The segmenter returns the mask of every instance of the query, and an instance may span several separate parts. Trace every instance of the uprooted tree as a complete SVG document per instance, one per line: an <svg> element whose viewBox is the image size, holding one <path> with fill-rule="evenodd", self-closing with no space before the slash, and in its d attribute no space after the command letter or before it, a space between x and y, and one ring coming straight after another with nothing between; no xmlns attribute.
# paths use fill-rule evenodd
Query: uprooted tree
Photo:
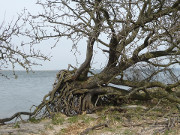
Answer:
<svg viewBox="0 0 180 135"><path fill-rule="evenodd" d="M5 122L14 118L22 114L28 115L34 117L43 112L43 116L52 115L56 112L61 112L69 116L80 114L84 111L91 112L98 106L111 105L120 105L123 100L148 100L154 97L162 97L174 102L180 103L179 93L175 90L180 84L179 75L174 68L179 68L180 58L180 15L179 8L180 10L179 0L125 0L64 0L40 1L36 3L43 7L43 11L37 15L28 14L28 18L26 20L32 28L22 32L23 36L27 36L32 39L31 44L36 44L42 41L54 38L58 42L60 38L65 37L73 42L73 46L78 47L79 41L84 40L84 46L87 46L86 57L83 63L77 68L71 66L66 70L61 70L58 74L52 90L49 94L45 95L41 104L32 112L20 112L9 118L1 119L0 122ZM107 59L106 65L100 70L93 72L92 67L93 56L96 45L105 54L103 59ZM124 86L128 86L129 90L124 89Z"/></svg>

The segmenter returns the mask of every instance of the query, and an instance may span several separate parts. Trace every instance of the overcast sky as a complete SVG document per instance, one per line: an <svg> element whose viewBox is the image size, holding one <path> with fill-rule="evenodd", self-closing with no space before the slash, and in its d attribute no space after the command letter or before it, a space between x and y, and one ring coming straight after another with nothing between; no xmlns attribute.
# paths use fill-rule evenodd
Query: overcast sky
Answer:
<svg viewBox="0 0 180 135"><path fill-rule="evenodd" d="M63 69L68 67L68 64L72 64L74 66L78 66L76 65L76 61L77 59L79 63L82 63L85 58L86 46L86 41L82 41L79 46L79 51L82 53L78 54L77 52L77 57L74 56L73 52L70 52L72 48L72 44L71 42L66 40L67 39L63 39L63 42L58 43L57 47L51 50L49 44L51 44L47 42L41 46L43 46L42 52L46 53L44 54L49 54L49 53L53 56L50 62L49 61L45 62L40 62L44 65L41 67L35 67L32 69L37 70L58 70ZM0 13L0 17L1 23L4 19L6 23L7 23L13 19L16 18L18 13L21 13L24 8L25 8L29 11L35 13L33 12L38 12L39 9L38 5L34 4L36 3L36 0L0 0L0 6L1 4ZM100 55L101 54L96 54L96 56L97 60L93 62L95 63L99 63L94 65L96 68L100 68L100 67L104 61ZM18 70L22 69L18 66L15 68Z"/></svg>

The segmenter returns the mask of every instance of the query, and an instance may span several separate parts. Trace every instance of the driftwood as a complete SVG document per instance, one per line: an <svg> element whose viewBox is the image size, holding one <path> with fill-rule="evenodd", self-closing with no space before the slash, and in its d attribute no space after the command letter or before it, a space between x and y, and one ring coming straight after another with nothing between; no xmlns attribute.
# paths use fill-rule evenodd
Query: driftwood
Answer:
<svg viewBox="0 0 180 135"><path fill-rule="evenodd" d="M100 128L108 127L108 123L107 125L108 122L104 123L101 123L94 126L90 128L85 129L84 131L79 134L81 135L85 135L89 133L91 131L96 130Z"/></svg>
<svg viewBox="0 0 180 135"><path fill-rule="evenodd" d="M8 118L0 119L0 123L3 124L5 123L3 122L7 122L13 120L15 118L19 117L21 115L27 115L31 116L33 114L29 112L19 112L17 113L16 113L12 116Z"/></svg>

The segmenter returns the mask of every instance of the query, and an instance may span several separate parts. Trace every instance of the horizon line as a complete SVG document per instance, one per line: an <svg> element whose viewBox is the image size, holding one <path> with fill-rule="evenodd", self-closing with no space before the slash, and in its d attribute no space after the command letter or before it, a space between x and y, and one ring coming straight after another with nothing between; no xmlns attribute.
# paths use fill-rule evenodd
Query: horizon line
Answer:
<svg viewBox="0 0 180 135"><path fill-rule="evenodd" d="M40 70L42 69L38 69L36 70L29 70L29 72L33 71L31 72L36 71L57 71L61 69L46 69ZM4 70L0 70L1 71L12 71L14 71L9 69L9 70L8 69L6 70L7 69ZM13 70L16 71L25 71L27 70L20 69L18 70Z"/></svg>

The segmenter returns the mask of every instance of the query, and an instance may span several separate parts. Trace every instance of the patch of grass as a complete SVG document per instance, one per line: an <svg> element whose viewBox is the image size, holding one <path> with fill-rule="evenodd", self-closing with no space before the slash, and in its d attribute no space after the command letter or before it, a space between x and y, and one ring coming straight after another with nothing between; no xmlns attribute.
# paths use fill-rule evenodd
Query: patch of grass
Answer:
<svg viewBox="0 0 180 135"><path fill-rule="evenodd" d="M121 116L117 115L113 115L112 114L111 119L118 122L123 122L123 120Z"/></svg>
<svg viewBox="0 0 180 135"><path fill-rule="evenodd" d="M34 118L31 118L28 120L32 123L38 123L42 120Z"/></svg>
<svg viewBox="0 0 180 135"><path fill-rule="evenodd" d="M126 135L133 135L135 133L129 129L125 129L127 130L124 130L123 134Z"/></svg>
<svg viewBox="0 0 180 135"><path fill-rule="evenodd" d="M111 127L112 128L104 128L105 131L110 131L111 133L115 133L116 131L116 129Z"/></svg>
<svg viewBox="0 0 180 135"><path fill-rule="evenodd" d="M110 111L107 116L107 118L109 118L111 120L119 122L122 122L122 114L120 112L116 111Z"/></svg>
<svg viewBox="0 0 180 135"><path fill-rule="evenodd" d="M163 135L169 135L170 131L168 130L166 130Z"/></svg>
<svg viewBox="0 0 180 135"><path fill-rule="evenodd" d="M103 115L99 118L103 121L105 121L107 117L106 115Z"/></svg>
<svg viewBox="0 0 180 135"><path fill-rule="evenodd" d="M116 128L117 129L119 129L123 127L120 123Z"/></svg>
<svg viewBox="0 0 180 135"><path fill-rule="evenodd" d="M89 122L94 120L96 119L88 116L83 115L85 116L83 116L79 119L82 119L84 123L89 123Z"/></svg>
<svg viewBox="0 0 180 135"><path fill-rule="evenodd" d="M50 124L49 124L45 126L45 129L48 129L53 130L55 128Z"/></svg>
<svg viewBox="0 0 180 135"><path fill-rule="evenodd" d="M79 118L77 115L75 116L69 117L68 120L70 123L74 123L78 122Z"/></svg>
<svg viewBox="0 0 180 135"><path fill-rule="evenodd" d="M14 128L20 128L19 122L16 122L13 127Z"/></svg>
<svg viewBox="0 0 180 135"><path fill-rule="evenodd" d="M168 129L164 131L163 135L179 135L179 128L176 128L172 129L168 130Z"/></svg>
<svg viewBox="0 0 180 135"><path fill-rule="evenodd" d="M52 124L57 125L62 125L65 120L64 117L61 116L57 114L52 118Z"/></svg>

